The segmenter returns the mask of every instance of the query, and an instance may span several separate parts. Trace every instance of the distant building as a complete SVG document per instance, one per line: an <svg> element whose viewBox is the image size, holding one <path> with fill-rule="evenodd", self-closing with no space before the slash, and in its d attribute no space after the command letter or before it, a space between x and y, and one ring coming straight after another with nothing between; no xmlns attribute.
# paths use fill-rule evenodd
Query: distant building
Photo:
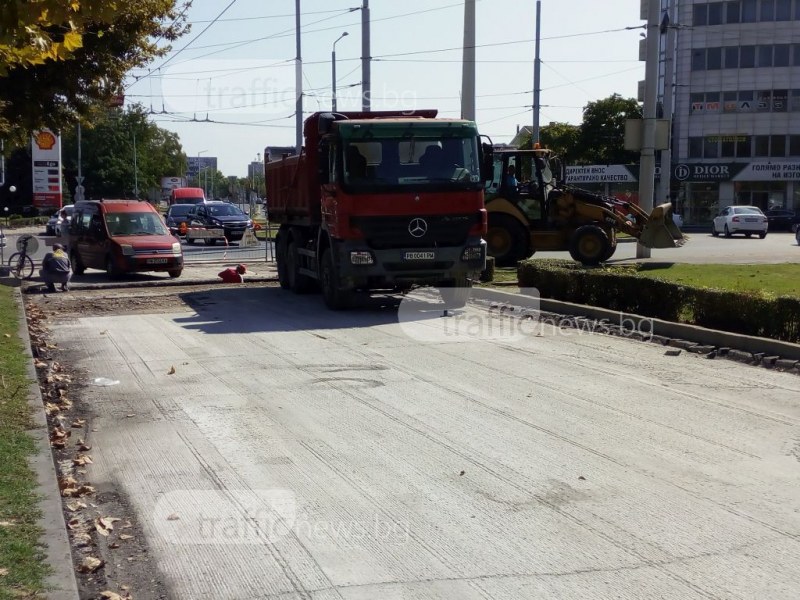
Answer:
<svg viewBox="0 0 800 600"><path fill-rule="evenodd" d="M719 208L733 204L752 204L762 209L781 208L800 211L800 2L790 0L690 1L663 0L665 7L676 8L677 21L673 127L672 183L687 223L708 224Z"/></svg>
<svg viewBox="0 0 800 600"><path fill-rule="evenodd" d="M217 169L217 157L205 156L187 156L187 177L188 177L197 181L198 173L206 169L215 172Z"/></svg>
<svg viewBox="0 0 800 600"><path fill-rule="evenodd" d="M259 161L253 161L248 165L247 176L248 180L252 180L256 177L263 177L264 173L264 163Z"/></svg>

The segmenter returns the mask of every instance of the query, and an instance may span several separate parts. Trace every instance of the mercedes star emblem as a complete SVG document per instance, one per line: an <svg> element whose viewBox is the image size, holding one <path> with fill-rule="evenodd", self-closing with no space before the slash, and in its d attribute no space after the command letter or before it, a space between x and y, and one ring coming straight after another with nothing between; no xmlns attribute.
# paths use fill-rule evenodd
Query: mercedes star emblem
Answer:
<svg viewBox="0 0 800 600"><path fill-rule="evenodd" d="M418 238L423 237L427 233L428 229L428 224L424 219L420 218L415 218L410 221L408 229L410 234L414 237Z"/></svg>

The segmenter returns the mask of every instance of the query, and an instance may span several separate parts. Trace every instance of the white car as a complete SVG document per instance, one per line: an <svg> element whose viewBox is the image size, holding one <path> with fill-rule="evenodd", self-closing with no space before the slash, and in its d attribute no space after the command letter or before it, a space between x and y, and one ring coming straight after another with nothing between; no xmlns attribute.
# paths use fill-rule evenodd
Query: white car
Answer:
<svg viewBox="0 0 800 600"><path fill-rule="evenodd" d="M56 236L61 237L67 235L74 208L74 205L66 205L59 210L57 219L54 228L54 232Z"/></svg>
<svg viewBox="0 0 800 600"><path fill-rule="evenodd" d="M768 219L758 207L749 205L735 205L723 208L717 216L712 220L711 232L714 237L719 236L721 232L726 237L730 237L736 233L742 233L748 238L757 233L762 240L766 237L768 228Z"/></svg>

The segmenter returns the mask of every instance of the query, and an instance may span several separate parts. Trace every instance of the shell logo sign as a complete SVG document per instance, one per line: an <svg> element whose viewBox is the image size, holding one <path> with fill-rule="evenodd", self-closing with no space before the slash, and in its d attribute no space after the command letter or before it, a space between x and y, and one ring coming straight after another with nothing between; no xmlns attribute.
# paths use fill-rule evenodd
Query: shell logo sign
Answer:
<svg viewBox="0 0 800 600"><path fill-rule="evenodd" d="M51 150L55 146L57 141L54 135L49 131L41 131L35 136L34 140L38 148L42 150Z"/></svg>

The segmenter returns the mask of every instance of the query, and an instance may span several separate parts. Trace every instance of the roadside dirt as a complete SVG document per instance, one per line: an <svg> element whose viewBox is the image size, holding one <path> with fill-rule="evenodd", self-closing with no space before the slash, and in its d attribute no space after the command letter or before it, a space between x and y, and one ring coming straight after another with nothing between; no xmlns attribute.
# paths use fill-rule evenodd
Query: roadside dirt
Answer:
<svg viewBox="0 0 800 600"><path fill-rule="evenodd" d="M82 400L87 383L87 374L70 365L69 358L51 338L50 324L83 315L106 315L190 311L196 293L199 302L205 290L220 286L216 284L154 288L90 290L51 294L25 293L24 299L33 355L48 424L51 444L80 596L84 600L161 600L169 597L167 585L148 547L141 527L126 497L117 488L94 485L91 479L92 465L95 459L92 453L93 409ZM265 286L255 284L244 284L249 287Z"/></svg>

